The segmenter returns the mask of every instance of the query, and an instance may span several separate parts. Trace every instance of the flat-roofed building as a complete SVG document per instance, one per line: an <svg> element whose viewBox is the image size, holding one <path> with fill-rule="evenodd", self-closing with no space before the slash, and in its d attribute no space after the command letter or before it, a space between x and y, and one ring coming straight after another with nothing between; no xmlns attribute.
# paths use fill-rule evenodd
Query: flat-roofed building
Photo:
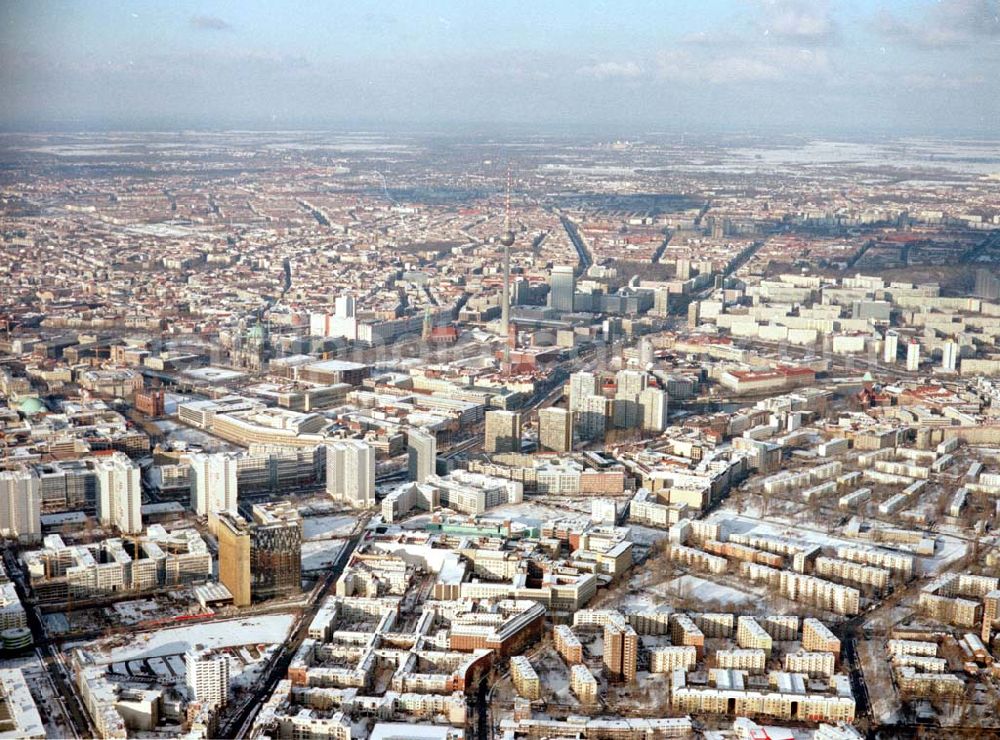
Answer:
<svg viewBox="0 0 1000 740"><path fill-rule="evenodd" d="M216 524L214 528L218 542L218 558L219 580L233 594L233 604L238 607L248 606L252 601L250 566L251 537L249 525L243 517L233 512L223 511L213 514Z"/></svg>
<svg viewBox="0 0 1000 740"><path fill-rule="evenodd" d="M537 700L541 697L539 676L527 658L523 656L515 656L510 659L510 665L513 684L518 694L525 699Z"/></svg>
<svg viewBox="0 0 1000 740"><path fill-rule="evenodd" d="M501 410L486 411L485 418L486 422L485 433L485 451L491 453L521 452L521 415L517 412Z"/></svg>
<svg viewBox="0 0 1000 740"><path fill-rule="evenodd" d="M41 537L41 509L42 501L39 477L33 471L23 470L0 471L0 534L25 542L38 541Z"/></svg>
<svg viewBox="0 0 1000 740"><path fill-rule="evenodd" d="M572 426L572 414L568 410L557 407L542 408L538 413L539 423L539 443L542 448L557 452L567 452L572 450L573 431Z"/></svg>
<svg viewBox="0 0 1000 740"><path fill-rule="evenodd" d="M554 645L556 650L568 664L577 664L583 662L583 657L582 644L568 625L558 625L553 629Z"/></svg>
<svg viewBox="0 0 1000 740"><path fill-rule="evenodd" d="M579 664L573 664L570 669L570 685L573 692L582 704L589 705L596 703L598 686L595 678L591 672L585 665Z"/></svg>
<svg viewBox="0 0 1000 740"><path fill-rule="evenodd" d="M360 509L369 508L375 504L375 450L364 441L350 439L337 441L327 445L326 476L326 489L328 494L335 499Z"/></svg>

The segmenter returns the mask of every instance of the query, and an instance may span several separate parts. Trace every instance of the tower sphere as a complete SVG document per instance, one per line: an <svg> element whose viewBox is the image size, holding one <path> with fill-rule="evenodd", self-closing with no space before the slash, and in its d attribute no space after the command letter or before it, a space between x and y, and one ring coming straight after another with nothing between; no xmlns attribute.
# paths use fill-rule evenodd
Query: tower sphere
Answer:
<svg viewBox="0 0 1000 740"><path fill-rule="evenodd" d="M501 237L500 242L503 246L512 246L515 240L515 235L513 231L509 230Z"/></svg>

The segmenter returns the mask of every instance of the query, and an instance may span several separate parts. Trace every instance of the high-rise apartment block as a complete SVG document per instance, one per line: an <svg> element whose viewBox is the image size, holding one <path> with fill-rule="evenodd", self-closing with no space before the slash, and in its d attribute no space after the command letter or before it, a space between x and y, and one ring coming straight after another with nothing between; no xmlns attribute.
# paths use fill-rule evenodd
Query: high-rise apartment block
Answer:
<svg viewBox="0 0 1000 740"><path fill-rule="evenodd" d="M587 372L577 372L570 375L569 390L570 394L569 403L570 412L582 411L585 400L598 394L597 378L593 373Z"/></svg>
<svg viewBox="0 0 1000 740"><path fill-rule="evenodd" d="M539 677L526 656L518 655L511 658L510 662L512 681L519 696L531 700L539 700L541 695Z"/></svg>
<svg viewBox="0 0 1000 740"><path fill-rule="evenodd" d="M614 405L614 423L617 428L631 428L638 427L642 419L639 398L640 394L648 387L648 376L645 372L632 370L622 370L616 374L616 389Z"/></svg>
<svg viewBox="0 0 1000 740"><path fill-rule="evenodd" d="M603 658L606 673L609 681L618 681L631 682L636 678L639 638L635 630L629 625L624 625L609 621L604 628L604 637Z"/></svg>
<svg viewBox="0 0 1000 740"><path fill-rule="evenodd" d="M410 429L406 431L408 450L408 474L409 480L421 483L425 482L428 477L436 474L436 438L433 433L415 429Z"/></svg>
<svg viewBox="0 0 1000 740"><path fill-rule="evenodd" d="M127 534L139 534L142 530L140 468L123 454L117 453L110 457L99 460L95 467L97 478L97 512L100 523L114 526L121 532Z"/></svg>
<svg viewBox="0 0 1000 740"><path fill-rule="evenodd" d="M327 445L326 480L326 491L331 497L360 509L369 508L375 504L375 450L363 440L340 440Z"/></svg>
<svg viewBox="0 0 1000 740"><path fill-rule="evenodd" d="M603 441L607 426L609 400L599 394L587 398L583 401L581 410L576 413L576 423L575 430L580 439L587 440Z"/></svg>
<svg viewBox="0 0 1000 740"><path fill-rule="evenodd" d="M570 670L570 683L572 691L583 705L589 705L596 702L598 689L597 682L590 670L584 664L573 664Z"/></svg>
<svg viewBox="0 0 1000 740"><path fill-rule="evenodd" d="M237 511L237 474L238 462L236 457L225 453L217 453L211 454L198 453L188 456L191 467L191 509L202 517L220 511Z"/></svg>
<svg viewBox="0 0 1000 740"><path fill-rule="evenodd" d="M986 594L983 598L983 618L981 630L981 641L988 647L991 643L992 634L998 620L1000 620L1000 590L995 590Z"/></svg>
<svg viewBox="0 0 1000 740"><path fill-rule="evenodd" d="M641 415L641 427L643 431L659 433L664 431L668 425L668 395L663 389L648 387L639 394L639 407Z"/></svg>
<svg viewBox="0 0 1000 740"><path fill-rule="evenodd" d="M41 538L41 497L39 477L34 472L18 470L16 471L0 471L0 534L23 541L33 541Z"/></svg>
<svg viewBox="0 0 1000 740"><path fill-rule="evenodd" d="M225 707L228 703L230 680L230 656L223 652L211 653L197 646L187 652L185 656L186 682L189 699L210 707Z"/></svg>
<svg viewBox="0 0 1000 740"><path fill-rule="evenodd" d="M974 294L982 298L990 300L1000 299L1000 271L988 268L983 268L976 271Z"/></svg>
<svg viewBox="0 0 1000 740"><path fill-rule="evenodd" d="M959 347L957 343L953 341L947 341L942 346L942 350L941 371L951 373L957 371L957 366L959 354Z"/></svg>
<svg viewBox="0 0 1000 740"><path fill-rule="evenodd" d="M898 353L898 334L892 330L886 333L883 346L883 362L886 364L893 364L896 362Z"/></svg>
<svg viewBox="0 0 1000 740"><path fill-rule="evenodd" d="M568 410L557 407L552 407L539 410L538 414L539 422L539 442L541 447L548 450L559 452L567 452L571 450L573 434L572 423L572 415Z"/></svg>
<svg viewBox="0 0 1000 740"><path fill-rule="evenodd" d="M501 410L486 411L485 418L486 422L485 433L485 448L487 452L494 453L520 452L521 446L521 415L517 412Z"/></svg>

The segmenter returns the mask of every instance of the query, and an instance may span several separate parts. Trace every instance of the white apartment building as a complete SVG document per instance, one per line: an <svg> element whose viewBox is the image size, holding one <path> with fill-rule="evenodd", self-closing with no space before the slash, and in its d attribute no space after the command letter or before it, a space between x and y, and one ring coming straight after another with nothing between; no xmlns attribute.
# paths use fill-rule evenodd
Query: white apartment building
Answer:
<svg viewBox="0 0 1000 740"><path fill-rule="evenodd" d="M140 467L123 454L117 453L111 457L99 459L95 465L98 493L97 500L98 518L102 524L115 526L120 532L127 534L137 534L142 532Z"/></svg>
<svg viewBox="0 0 1000 740"><path fill-rule="evenodd" d="M208 706L217 707L225 706L228 702L230 679L230 657L223 653L209 653L196 647L185 654L186 682L190 700L200 702Z"/></svg>
<svg viewBox="0 0 1000 740"><path fill-rule="evenodd" d="M0 534L24 541L35 541L41 538L41 503L40 480L32 471L0 471Z"/></svg>
<svg viewBox="0 0 1000 740"><path fill-rule="evenodd" d="M375 500L375 450L368 444L360 440L340 440L327 445L326 477L326 491L331 497L349 504L355 508L367 508L373 505Z"/></svg>
<svg viewBox="0 0 1000 740"><path fill-rule="evenodd" d="M221 511L237 511L237 471L238 465L236 457L225 453L196 453L189 456L191 468L191 509L199 515L204 516Z"/></svg>

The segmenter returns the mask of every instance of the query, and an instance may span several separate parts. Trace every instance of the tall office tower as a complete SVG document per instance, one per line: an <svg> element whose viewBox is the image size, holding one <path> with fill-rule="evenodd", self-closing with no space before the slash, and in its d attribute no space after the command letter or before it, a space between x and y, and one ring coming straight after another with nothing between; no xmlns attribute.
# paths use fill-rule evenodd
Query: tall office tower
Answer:
<svg viewBox="0 0 1000 740"><path fill-rule="evenodd" d="M225 510L237 511L237 472L238 462L236 457L223 453L197 453L189 456L191 468L191 509L201 516L207 516L212 513Z"/></svg>
<svg viewBox="0 0 1000 740"><path fill-rule="evenodd" d="M959 347L957 343L953 341L947 341L942 346L942 353L941 370L945 372L955 372L957 369L957 364L959 352Z"/></svg>
<svg viewBox="0 0 1000 740"><path fill-rule="evenodd" d="M289 501L254 505L252 509L252 521L250 525L250 557L251 591L253 598L257 600L288 596L300 593L302 572L301 557L303 534L301 517Z"/></svg>
<svg viewBox="0 0 1000 740"><path fill-rule="evenodd" d="M639 394L639 404L641 415L641 428L645 431L658 433L664 431L668 425L668 395L663 389L648 387Z"/></svg>
<svg viewBox="0 0 1000 740"><path fill-rule="evenodd" d="M423 430L408 429L406 433L408 448L408 466L409 480L421 483L436 473L436 438L434 434Z"/></svg>
<svg viewBox="0 0 1000 740"><path fill-rule="evenodd" d="M326 491L331 497L349 504L355 508L370 508L375 502L375 450L365 442L351 439L337 441L327 445L326 476Z"/></svg>
<svg viewBox="0 0 1000 740"><path fill-rule="evenodd" d="M529 281L522 277L514 281L511 286L511 305L523 305L529 300L531 286Z"/></svg>
<svg viewBox="0 0 1000 740"><path fill-rule="evenodd" d="M606 675L610 682L631 682L635 680L637 669L638 643L638 635L630 625L621 625L609 621L604 628L604 636L603 657Z"/></svg>
<svg viewBox="0 0 1000 740"><path fill-rule="evenodd" d="M920 360L920 346L918 342L911 340L907 346L906 368L908 372L916 372L919 370Z"/></svg>
<svg viewBox="0 0 1000 740"><path fill-rule="evenodd" d="M30 471L0 471L0 535L24 541L34 541L41 538L41 490L39 477Z"/></svg>
<svg viewBox="0 0 1000 740"><path fill-rule="evenodd" d="M234 606L240 607L249 605L252 599L250 570L251 554L251 537L249 525L245 519L237 513L223 510L212 514L210 518L215 522L214 528L218 543L218 580L232 593Z"/></svg>
<svg viewBox="0 0 1000 740"><path fill-rule="evenodd" d="M581 410L575 413L575 422L576 434L581 440L594 441L604 441L607 424L607 416L608 400L604 396L594 395L583 399Z"/></svg>
<svg viewBox="0 0 1000 740"><path fill-rule="evenodd" d="M208 707L223 707L228 705L230 681L230 658L225 652L210 653L199 645L187 651L185 655L186 681L189 700L199 702Z"/></svg>
<svg viewBox="0 0 1000 740"><path fill-rule="evenodd" d="M554 266L551 273L550 282L550 295L549 304L552 309L563 312L572 312L574 305L575 283L574 270L572 266Z"/></svg>
<svg viewBox="0 0 1000 740"><path fill-rule="evenodd" d="M501 410L486 411L485 418L486 423L485 430L485 451L492 453L521 452L521 414L516 412Z"/></svg>
<svg viewBox="0 0 1000 740"><path fill-rule="evenodd" d="M883 351L883 362L887 364L893 364L896 362L898 353L898 334L893 331L888 331L885 336Z"/></svg>
<svg viewBox="0 0 1000 740"><path fill-rule="evenodd" d="M570 388L569 407L571 412L577 412L583 409L586 399L598 394L597 378L593 373L580 371L570 375Z"/></svg>
<svg viewBox="0 0 1000 740"><path fill-rule="evenodd" d="M990 300L995 300L1000 298L1000 272L987 268L983 268L976 271L974 295Z"/></svg>
<svg viewBox="0 0 1000 740"><path fill-rule="evenodd" d="M539 443L541 447L557 452L569 452L572 448L572 414L566 409L555 407L540 409L538 414L539 422Z"/></svg>
<svg viewBox="0 0 1000 740"><path fill-rule="evenodd" d="M602 323L602 333L606 342L613 343L621 339L624 334L624 325L621 317L608 317Z"/></svg>
<svg viewBox="0 0 1000 740"><path fill-rule="evenodd" d="M111 457L98 460L95 467L98 491L98 518L102 524L113 525L121 532L127 534L137 534L142 532L140 467L123 454L117 453Z"/></svg>

